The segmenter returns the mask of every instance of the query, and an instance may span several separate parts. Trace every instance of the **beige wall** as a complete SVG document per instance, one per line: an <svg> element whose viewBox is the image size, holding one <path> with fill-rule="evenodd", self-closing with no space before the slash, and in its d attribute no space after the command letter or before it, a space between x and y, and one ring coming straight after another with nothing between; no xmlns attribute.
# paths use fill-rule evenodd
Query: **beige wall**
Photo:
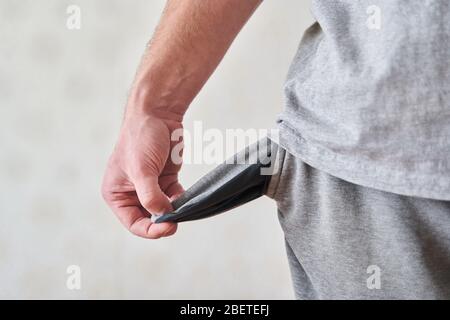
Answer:
<svg viewBox="0 0 450 320"><path fill-rule="evenodd" d="M41 0L0 0L0 298L293 298L282 234L277 220L275 204L270 199L261 199L222 216L199 222L182 224L174 237L158 241L143 240L132 236L122 228L103 202L99 194L99 187L105 163L117 135L127 91L143 49L153 30L164 4L164 0ZM272 126L276 115L282 108L282 86L287 70L303 31L312 20L307 0L267 0L242 32L219 68L193 104L186 118L186 128L191 129L193 120L202 120L205 128L266 128ZM79 5L82 10L82 29L70 32L66 27L66 7L71 4ZM210 165L186 165L180 177L186 187L215 166ZM66 287L66 268L70 265L80 265L82 273L82 289L70 291Z"/></svg>

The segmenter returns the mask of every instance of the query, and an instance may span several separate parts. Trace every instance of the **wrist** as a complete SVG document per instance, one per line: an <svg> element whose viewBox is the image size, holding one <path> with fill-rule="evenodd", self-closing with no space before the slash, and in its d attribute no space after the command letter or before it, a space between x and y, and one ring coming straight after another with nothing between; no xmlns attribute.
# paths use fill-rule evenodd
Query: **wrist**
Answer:
<svg viewBox="0 0 450 320"><path fill-rule="evenodd" d="M181 122L189 104L181 99L167 95L165 95L163 91L158 93L158 89L147 86L135 85L131 91L127 102L125 118L137 116L141 117L144 116L152 116L167 120L171 120Z"/></svg>

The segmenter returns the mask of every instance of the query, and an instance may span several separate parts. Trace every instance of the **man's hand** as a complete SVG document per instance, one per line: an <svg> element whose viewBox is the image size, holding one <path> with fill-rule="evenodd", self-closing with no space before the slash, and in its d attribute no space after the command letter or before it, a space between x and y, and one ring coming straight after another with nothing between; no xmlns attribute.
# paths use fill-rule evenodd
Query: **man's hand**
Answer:
<svg viewBox="0 0 450 320"><path fill-rule="evenodd" d="M182 126L182 118L188 107L221 60L235 37L262 0L168 0L161 20L138 69L128 104L125 118L117 145L110 159L103 182L102 193L106 201L124 225L133 233L142 237L154 239L173 234L176 230L176 225L167 223L152 224L149 215L171 212L170 200L184 191L178 182L179 165L175 165L170 157L171 150L179 141L171 141L171 133Z"/></svg>
<svg viewBox="0 0 450 320"><path fill-rule="evenodd" d="M168 119L162 119L154 115L143 115L137 116L127 116L124 121L117 144L108 164L104 179L102 192L105 200L125 227L135 235L146 238L154 239L174 234L176 230L176 224L169 223L153 224L150 219L150 214L160 214L172 211L170 201L182 194L183 190L178 181L178 173L180 166L172 161L170 154L177 141L171 141L171 133L176 129L181 129L181 123L176 120Z"/></svg>

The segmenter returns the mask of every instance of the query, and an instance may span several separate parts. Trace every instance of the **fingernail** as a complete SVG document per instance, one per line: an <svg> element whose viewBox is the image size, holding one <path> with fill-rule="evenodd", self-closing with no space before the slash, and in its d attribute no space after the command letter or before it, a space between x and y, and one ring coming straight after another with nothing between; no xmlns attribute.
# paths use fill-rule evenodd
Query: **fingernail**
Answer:
<svg viewBox="0 0 450 320"><path fill-rule="evenodd" d="M151 216L151 220L154 224L158 218L162 216L157 214L152 214Z"/></svg>

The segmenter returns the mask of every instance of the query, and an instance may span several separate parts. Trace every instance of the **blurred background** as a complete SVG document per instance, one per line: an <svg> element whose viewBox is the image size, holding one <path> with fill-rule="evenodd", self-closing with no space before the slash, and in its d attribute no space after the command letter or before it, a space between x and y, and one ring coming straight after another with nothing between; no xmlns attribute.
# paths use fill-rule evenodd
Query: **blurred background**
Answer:
<svg viewBox="0 0 450 320"><path fill-rule="evenodd" d="M283 235L278 223L275 203L267 198L260 199L223 215L202 221L180 224L176 236L155 241L136 238L124 229L105 205L99 193L104 168L117 136L129 87L146 44L150 38L165 4L165 0L0 0L0 299L82 299L293 299L293 294L285 252ZM308 0L266 0L240 34L222 63L192 105L185 119L186 130L190 130L194 121L203 121L204 129L272 128L277 114L283 108L283 82L303 32L312 21ZM188 164L181 171L181 181L186 189L215 165L211 165ZM81 8L81 30L69 30L66 25L69 15L66 11L71 4ZM79 266L81 273L81 289L71 291L66 284L68 277L67 268L72 265Z"/></svg>

